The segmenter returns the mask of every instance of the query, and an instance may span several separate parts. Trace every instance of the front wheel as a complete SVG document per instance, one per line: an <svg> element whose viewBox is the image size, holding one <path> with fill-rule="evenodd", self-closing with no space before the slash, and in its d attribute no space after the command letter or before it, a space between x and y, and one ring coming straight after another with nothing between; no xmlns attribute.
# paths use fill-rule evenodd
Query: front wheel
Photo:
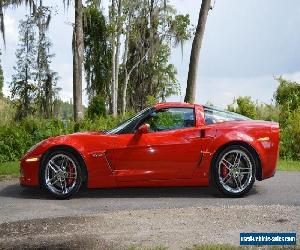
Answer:
<svg viewBox="0 0 300 250"><path fill-rule="evenodd" d="M212 167L212 171L213 183L218 190L222 193L230 197L240 197L244 195L250 191L253 186L255 181L255 177L256 163L254 156L245 147L237 145L231 145L222 150L217 156Z"/></svg>
<svg viewBox="0 0 300 250"><path fill-rule="evenodd" d="M58 150L49 154L43 161L41 167L41 173L40 175L42 187L51 195L56 198L61 199L66 199L77 193L80 188L82 181L82 173L81 168L79 162L74 155L68 152Z"/></svg>

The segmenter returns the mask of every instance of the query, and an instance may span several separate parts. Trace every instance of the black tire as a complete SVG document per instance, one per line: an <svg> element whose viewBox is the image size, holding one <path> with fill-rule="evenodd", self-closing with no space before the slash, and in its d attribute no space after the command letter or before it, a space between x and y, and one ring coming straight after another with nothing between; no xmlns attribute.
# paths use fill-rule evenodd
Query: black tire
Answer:
<svg viewBox="0 0 300 250"><path fill-rule="evenodd" d="M64 150L55 150L47 154L44 158L41 163L40 175L40 179L41 187L49 194L53 197L57 199L67 199L76 194L79 190L82 184L83 180L83 171L79 161L74 154ZM47 184L47 175L49 175L47 171L49 171L48 169L48 165L50 161L56 157L59 158L59 156L66 156L66 158L71 161L69 162L72 164L73 168L76 173L76 177L73 176L74 182L76 183L72 183L72 189L71 186L69 192L65 193L61 193L55 192L55 188L54 188L56 184L51 187L51 185ZM65 183L66 185L66 180L67 178L65 176Z"/></svg>
<svg viewBox="0 0 300 250"><path fill-rule="evenodd" d="M224 195L228 197L232 197L236 198L241 197L248 193L252 188L254 184L255 180L256 173L257 161L255 157L247 148L240 145L230 145L220 151L216 156L213 161L211 172L212 179L212 183L216 189ZM227 167L222 166L228 171L228 175L224 174L226 177L224 177L222 172L221 167L224 162L224 158L233 156L229 155L235 152L241 152L242 167L238 170L238 166L234 168L236 169L233 174L232 172L235 164L230 165L231 170L227 170ZM245 185L240 190L238 187L244 179L243 178L247 178L247 182L245 179ZM247 166L251 164L251 170L244 170ZM245 175L242 171L246 171L251 173ZM226 178L228 176L229 174L229 178ZM239 173L236 171L240 171ZM227 186L227 182L229 183ZM231 163L230 161L227 162ZM232 188L232 190L229 189Z"/></svg>

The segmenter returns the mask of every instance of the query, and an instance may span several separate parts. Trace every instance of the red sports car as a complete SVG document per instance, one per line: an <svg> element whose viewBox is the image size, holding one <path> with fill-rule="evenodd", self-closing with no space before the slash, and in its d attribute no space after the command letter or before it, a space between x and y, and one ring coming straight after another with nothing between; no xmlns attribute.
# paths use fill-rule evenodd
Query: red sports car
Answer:
<svg viewBox="0 0 300 250"><path fill-rule="evenodd" d="M90 188L135 187L156 186L207 186L212 183L219 191L228 196L239 197L249 192L256 179L260 181L273 176L276 170L279 148L279 123L263 121L256 121L237 114L204 106L184 103L162 103L145 109L110 131L77 133L50 138L37 144L29 150L21 160L21 171L20 184L26 186L40 186L56 198L67 198L77 193L81 186L85 185Z"/></svg>

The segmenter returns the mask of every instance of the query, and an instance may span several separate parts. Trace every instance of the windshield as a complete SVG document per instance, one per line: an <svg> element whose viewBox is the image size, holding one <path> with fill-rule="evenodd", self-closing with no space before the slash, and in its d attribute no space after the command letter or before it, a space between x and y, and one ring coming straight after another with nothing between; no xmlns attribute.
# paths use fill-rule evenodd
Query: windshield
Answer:
<svg viewBox="0 0 300 250"><path fill-rule="evenodd" d="M146 108L135 115L134 117L130 118L117 126L118 127L113 128L113 129L106 132L108 134L115 134L128 133L132 132L133 128L134 130L136 125L146 114L148 114L151 109L152 108Z"/></svg>
<svg viewBox="0 0 300 250"><path fill-rule="evenodd" d="M243 116L239 114L227 111L217 109L209 107L204 107L205 121L207 125L217 123L228 121L238 121L251 120L250 118Z"/></svg>

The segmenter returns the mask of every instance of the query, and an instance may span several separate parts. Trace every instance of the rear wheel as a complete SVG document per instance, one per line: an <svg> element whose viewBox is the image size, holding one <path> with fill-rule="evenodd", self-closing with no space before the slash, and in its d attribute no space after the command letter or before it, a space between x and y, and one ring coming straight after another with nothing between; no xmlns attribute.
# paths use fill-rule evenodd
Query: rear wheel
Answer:
<svg viewBox="0 0 300 250"><path fill-rule="evenodd" d="M74 155L68 152L58 150L49 154L46 158L42 163L41 170L41 183L43 188L50 194L56 198L61 199L65 199L70 197L79 191L82 181L82 174L81 167L78 161Z"/></svg>
<svg viewBox="0 0 300 250"><path fill-rule="evenodd" d="M251 153L245 147L238 145L231 145L222 150L217 156L214 163L212 171L213 179L214 184L219 191L228 196L233 197L240 197L244 195L250 191L255 181L255 177L256 163L255 159Z"/></svg>

